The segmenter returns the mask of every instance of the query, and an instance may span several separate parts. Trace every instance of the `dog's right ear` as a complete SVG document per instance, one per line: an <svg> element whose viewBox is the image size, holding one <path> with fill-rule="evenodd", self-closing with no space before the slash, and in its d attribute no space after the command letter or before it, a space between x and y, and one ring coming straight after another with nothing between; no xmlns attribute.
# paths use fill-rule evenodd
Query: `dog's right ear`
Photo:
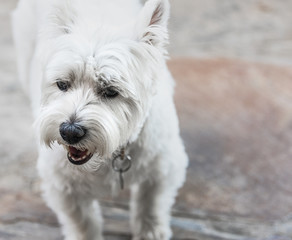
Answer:
<svg viewBox="0 0 292 240"><path fill-rule="evenodd" d="M148 0L145 4L140 13L138 17L138 20L135 27L137 36L138 37L138 41L142 41L151 45L159 48L163 48L168 41L167 24L169 16L169 4L168 0Z"/></svg>
<svg viewBox="0 0 292 240"><path fill-rule="evenodd" d="M75 15L75 11L69 3L68 1L65 1L65 3L61 4L58 6L56 6L53 12L52 19L55 26L60 34L70 34L72 31L72 27L74 24Z"/></svg>

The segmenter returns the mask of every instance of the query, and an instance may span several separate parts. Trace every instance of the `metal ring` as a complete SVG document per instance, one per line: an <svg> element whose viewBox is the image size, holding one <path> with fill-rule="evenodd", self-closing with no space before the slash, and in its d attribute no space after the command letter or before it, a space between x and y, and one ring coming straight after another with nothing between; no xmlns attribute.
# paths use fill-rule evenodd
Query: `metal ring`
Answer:
<svg viewBox="0 0 292 240"><path fill-rule="evenodd" d="M128 171L131 167L131 157L128 155L125 156L125 159L121 159L121 157L122 156L118 155L112 160L112 167L114 171L119 172L124 172ZM122 160L120 161L125 161L125 160L128 162L128 166L126 168L122 169L123 168L119 168L116 166L116 162L118 159L119 158Z"/></svg>

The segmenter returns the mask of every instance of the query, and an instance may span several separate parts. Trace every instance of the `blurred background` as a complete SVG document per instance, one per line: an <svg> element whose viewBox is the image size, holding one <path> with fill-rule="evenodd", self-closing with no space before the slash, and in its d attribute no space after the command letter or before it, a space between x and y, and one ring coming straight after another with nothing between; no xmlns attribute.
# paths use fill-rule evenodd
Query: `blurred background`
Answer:
<svg viewBox="0 0 292 240"><path fill-rule="evenodd" d="M190 160L187 179L178 196L173 212L172 225L175 239L225 240L252 239L287 240L292 238L292 68L292 0L170 0L171 4L169 59L169 67L177 82L175 99L179 115L182 134ZM0 239L61 239L58 223L52 213L45 205L40 197L39 182L35 168L37 154L31 126L32 118L28 100L22 92L17 81L15 60L11 34L9 13L16 6L17 0L0 0L0 93ZM105 239L130 239L128 220L128 193L124 191L118 199L107 198L102 200L105 223Z"/></svg>

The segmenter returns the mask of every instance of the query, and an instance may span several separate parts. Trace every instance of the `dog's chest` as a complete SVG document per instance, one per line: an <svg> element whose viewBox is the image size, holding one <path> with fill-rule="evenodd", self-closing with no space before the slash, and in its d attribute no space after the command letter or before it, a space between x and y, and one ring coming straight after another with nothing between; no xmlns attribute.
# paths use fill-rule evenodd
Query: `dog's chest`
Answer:
<svg viewBox="0 0 292 240"><path fill-rule="evenodd" d="M98 197L98 198L110 195L110 194L119 192L121 190L128 189L132 185L140 182L148 178L153 174L155 175L156 168L155 163L150 161L144 151L139 148L134 151L131 151L131 167L122 173L114 169L113 160L109 160L106 166L98 171L89 173L85 172L80 172L76 174L70 174L72 179L72 183L74 190L82 194L90 195L93 197Z"/></svg>

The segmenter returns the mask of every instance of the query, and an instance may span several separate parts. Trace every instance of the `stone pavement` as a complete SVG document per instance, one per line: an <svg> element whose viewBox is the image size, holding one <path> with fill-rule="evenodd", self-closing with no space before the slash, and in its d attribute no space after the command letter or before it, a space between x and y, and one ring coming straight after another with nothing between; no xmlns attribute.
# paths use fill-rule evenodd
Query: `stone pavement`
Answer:
<svg viewBox="0 0 292 240"><path fill-rule="evenodd" d="M238 58L250 61L257 61L274 63L279 64L291 64L292 40L291 16L292 2L291 0L220 0L170 0L172 8L172 12L170 22L170 50L171 56L184 56L200 58L214 58L219 57Z"/></svg>
<svg viewBox="0 0 292 240"><path fill-rule="evenodd" d="M292 0L244 0L171 0L172 10L170 25L171 40L170 53L172 60L168 63L177 81L176 102L180 119L182 133L190 159L190 164L186 184L181 190L173 211L172 225L174 232L174 239L198 239L202 240L229 239L270 239L284 240L292 239L292 153L291 149L292 137L292 71L291 67L292 45L291 11L292 7ZM0 79L0 152L1 156L0 179L0 239L28 240L41 239L62 239L56 218L40 199L39 182L35 169L37 155L31 129L32 119L28 102L16 81L15 61L9 23L9 13L16 4L16 0L2 1L0 3ZM128 194L124 193L117 199L107 199L102 201L106 239L130 239L128 221Z"/></svg>

